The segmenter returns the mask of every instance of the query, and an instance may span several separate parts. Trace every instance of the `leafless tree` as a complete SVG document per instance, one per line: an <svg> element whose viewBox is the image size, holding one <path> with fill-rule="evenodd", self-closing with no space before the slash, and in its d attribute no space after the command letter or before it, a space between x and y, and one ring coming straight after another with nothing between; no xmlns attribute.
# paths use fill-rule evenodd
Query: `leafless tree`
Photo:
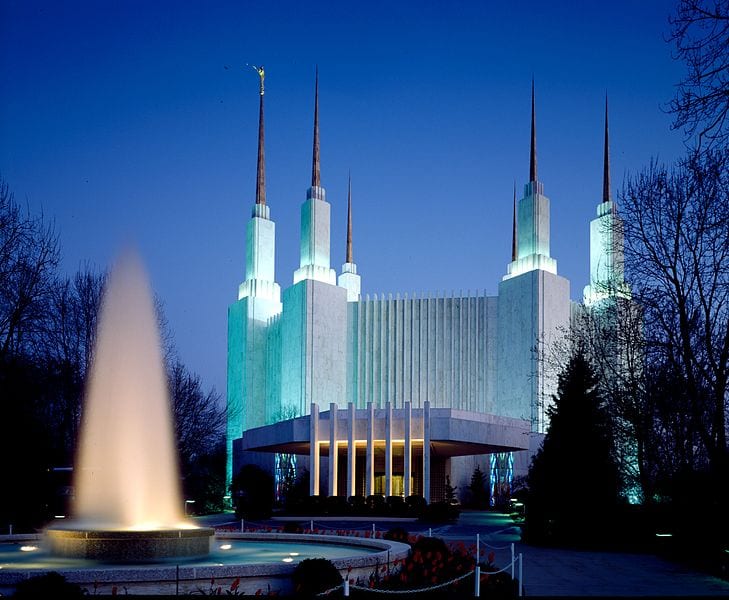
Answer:
<svg viewBox="0 0 729 600"><path fill-rule="evenodd" d="M227 423L225 407L219 394L214 389L204 392L200 377L189 372L179 360L175 360L168 368L169 385L175 422L178 445L183 471L199 457L211 452L223 437Z"/></svg>
<svg viewBox="0 0 729 600"><path fill-rule="evenodd" d="M57 236L52 227L44 222L43 216L35 217L22 212L7 184L0 178L0 360L26 351L34 336L41 331L59 259L59 246Z"/></svg>
<svg viewBox="0 0 729 600"><path fill-rule="evenodd" d="M715 474L727 472L727 385L729 370L729 149L717 148L701 152L695 151L671 168L653 163L642 172L628 179L621 194L620 205L623 218L627 274L644 315L648 367L667 376L665 380L673 386L672 395L685 403L691 430L700 439L709 467Z"/></svg>
<svg viewBox="0 0 729 600"><path fill-rule="evenodd" d="M729 121L727 117L729 110L729 0L680 0L675 16L670 17L671 31L670 39L675 45L677 58L686 63L688 71L684 79L678 84L676 96L670 104L670 110L675 116L673 128L684 128L688 137L698 136L698 147L705 139L709 147L715 143L725 145L729 136Z"/></svg>
<svg viewBox="0 0 729 600"><path fill-rule="evenodd" d="M65 457L66 464L70 464L78 434L85 380L92 361L101 296L107 274L99 272L87 265L84 269L78 272L71 278L58 278L54 284L44 324L44 333L38 341L34 355L42 363L50 383L45 405L46 419L52 425L60 455Z"/></svg>

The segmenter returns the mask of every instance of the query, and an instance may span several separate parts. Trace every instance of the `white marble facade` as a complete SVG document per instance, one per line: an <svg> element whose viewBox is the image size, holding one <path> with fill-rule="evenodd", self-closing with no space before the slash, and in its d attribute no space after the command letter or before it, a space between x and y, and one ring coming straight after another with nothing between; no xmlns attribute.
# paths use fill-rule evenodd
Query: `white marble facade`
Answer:
<svg viewBox="0 0 729 600"><path fill-rule="evenodd" d="M316 184L309 189L301 211L301 258L291 286L283 290L281 301L273 272L275 231L267 210L255 210L248 233L246 278L237 301L229 309L228 404L228 479L247 460L261 460L261 453L296 452L314 475L310 491L334 494L373 491L374 463L357 463L356 453L368 453L382 441L385 453L384 492L390 492L396 474L405 482L401 493L419 493L428 498L439 487L431 480L449 475L453 486L467 487L473 467L478 463L487 472L490 452L515 452L515 474L525 474L528 462L546 428L546 409L556 388L556 378L537 354L569 329L572 306L569 281L557 274L557 262L550 254L550 202L536 176L535 156L530 180L516 210L514 253L495 297L481 293L360 295L361 284L348 242L348 256L338 280L330 267L329 220L331 208L318 178L318 145L315 141ZM367 424L374 411L397 423L401 433L368 441ZM592 279L603 272L596 265L610 253L611 265L615 263L614 246L594 239L591 248L593 254ZM439 414L437 441L424 436L426 409L453 411ZM341 450L333 455L319 447L322 440ZM399 457L399 474L392 473L392 453ZM347 486L336 483L340 473L347 473ZM415 413L412 429L401 427ZM593 225L591 236L606 235ZM431 465L431 451L439 457ZM456 432L469 430L465 439ZM307 427L295 425L306 418ZM346 460L346 470L336 464ZM359 471L359 480L349 480Z"/></svg>

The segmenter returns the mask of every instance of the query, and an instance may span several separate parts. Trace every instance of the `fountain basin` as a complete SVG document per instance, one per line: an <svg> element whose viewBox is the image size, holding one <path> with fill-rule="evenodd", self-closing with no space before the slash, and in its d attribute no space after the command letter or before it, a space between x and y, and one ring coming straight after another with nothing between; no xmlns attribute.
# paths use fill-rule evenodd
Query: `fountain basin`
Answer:
<svg viewBox="0 0 729 600"><path fill-rule="evenodd" d="M410 547L401 543L377 539L354 538L342 536L272 533L218 533L214 539L214 547L209 556L201 559L170 559L140 564L105 564L101 561L55 557L49 563L33 559L33 552L23 553L28 564L18 561L3 563L0 552L0 594L11 594L21 581L53 571L62 574L69 582L77 584L92 594L112 594L115 587L118 593L156 595L199 594L212 595L220 586L222 596L234 586L238 594L253 595L260 590L264 595L270 592L285 595L294 593L291 577L297 563L306 558L322 557L329 558L344 578L366 582L375 569L391 568L396 560L401 562L407 555ZM260 555L237 560L234 554L224 559L239 544L242 549L260 542L281 547L274 553L268 551ZM0 536L0 548L5 541L20 544L42 544L41 536ZM228 551L221 551L220 547L229 544L234 547Z"/></svg>
<svg viewBox="0 0 729 600"><path fill-rule="evenodd" d="M202 557L209 553L215 531L210 528L166 529L146 531L126 530L105 530L50 528L45 531L45 545L52 554L63 557L88 559L113 562L141 562L172 558Z"/></svg>

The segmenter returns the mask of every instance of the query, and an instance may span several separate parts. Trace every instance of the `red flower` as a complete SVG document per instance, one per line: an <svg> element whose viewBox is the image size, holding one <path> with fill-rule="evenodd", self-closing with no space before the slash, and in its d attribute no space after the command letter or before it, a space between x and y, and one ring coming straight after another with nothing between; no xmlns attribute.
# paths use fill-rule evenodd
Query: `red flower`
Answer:
<svg viewBox="0 0 729 600"><path fill-rule="evenodd" d="M494 560L495 558L495 554L492 550L488 555L488 560L491 564Z"/></svg>
<svg viewBox="0 0 729 600"><path fill-rule="evenodd" d="M231 591L236 591L238 588L240 584L240 577L237 577L233 582L230 587Z"/></svg>

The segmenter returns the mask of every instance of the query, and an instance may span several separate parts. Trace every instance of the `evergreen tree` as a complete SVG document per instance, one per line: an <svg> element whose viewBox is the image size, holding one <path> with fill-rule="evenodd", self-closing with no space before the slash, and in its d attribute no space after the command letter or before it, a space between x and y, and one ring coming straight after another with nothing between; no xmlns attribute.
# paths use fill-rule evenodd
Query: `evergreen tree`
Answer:
<svg viewBox="0 0 729 600"><path fill-rule="evenodd" d="M542 446L535 456L529 469L528 482L529 493L526 516L527 535L534 541L546 541L576 543L593 539L596 529L591 525L600 523L601 537L615 513L619 496L619 481L617 465L612 454L611 426L597 387L597 380L591 366L582 351L577 350L559 377L558 392L548 412L550 424Z"/></svg>
<svg viewBox="0 0 729 600"><path fill-rule="evenodd" d="M471 492L471 502L473 507L479 509L483 509L487 508L487 503L486 480L484 473L477 464L472 474L471 482L469 488Z"/></svg>

